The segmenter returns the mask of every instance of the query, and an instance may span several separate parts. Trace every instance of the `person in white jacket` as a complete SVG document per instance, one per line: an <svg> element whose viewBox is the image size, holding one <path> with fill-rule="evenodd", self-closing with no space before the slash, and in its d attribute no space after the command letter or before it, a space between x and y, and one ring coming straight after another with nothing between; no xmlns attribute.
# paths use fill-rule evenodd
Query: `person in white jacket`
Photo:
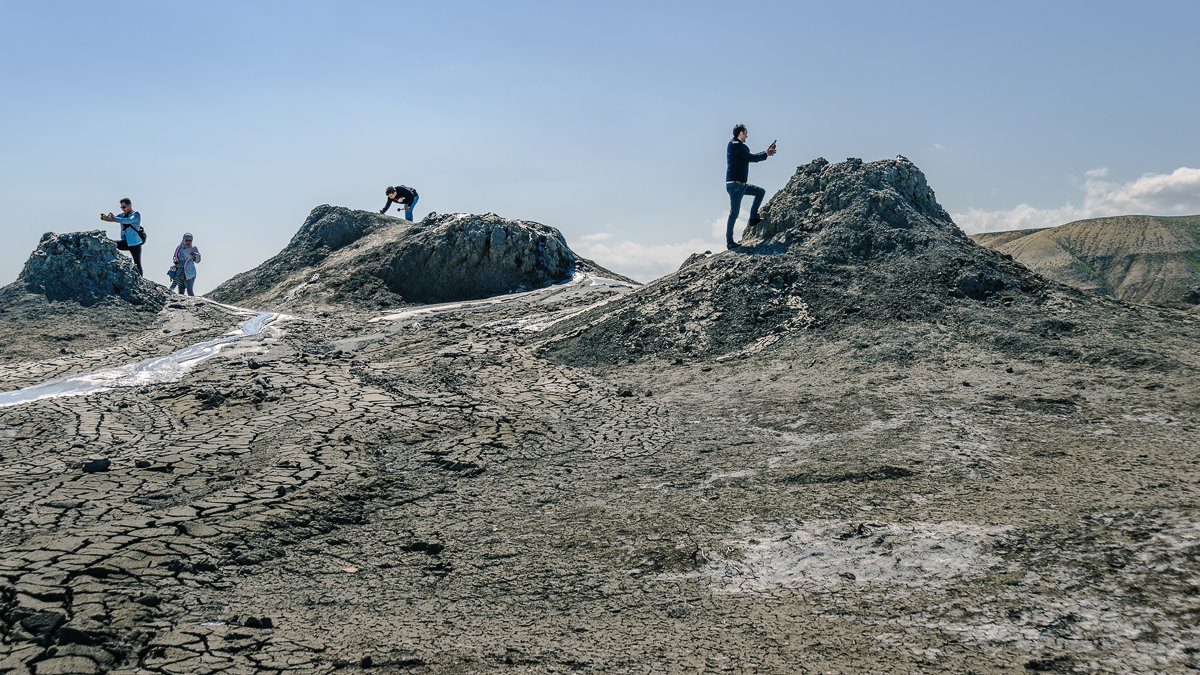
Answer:
<svg viewBox="0 0 1200 675"><path fill-rule="evenodd" d="M193 288L196 275L196 263L200 262L201 256L198 248L193 245L193 234L185 233L180 244L175 250L173 257L175 273L173 287L177 286L179 294L184 294L185 290L188 296L195 296Z"/></svg>

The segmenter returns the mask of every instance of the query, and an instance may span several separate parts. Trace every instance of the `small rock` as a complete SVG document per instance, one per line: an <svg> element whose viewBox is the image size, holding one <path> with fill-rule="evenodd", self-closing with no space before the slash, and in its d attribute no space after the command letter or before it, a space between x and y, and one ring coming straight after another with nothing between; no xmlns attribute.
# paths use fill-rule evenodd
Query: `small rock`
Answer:
<svg viewBox="0 0 1200 675"><path fill-rule="evenodd" d="M260 619L256 617L251 616L246 618L243 623L244 627L258 629L263 627L262 623Z"/></svg>
<svg viewBox="0 0 1200 675"><path fill-rule="evenodd" d="M135 463L135 467L145 469L143 468L148 468L151 466L151 462L144 460L136 460Z"/></svg>
<svg viewBox="0 0 1200 675"><path fill-rule="evenodd" d="M856 580L856 575L850 572L843 572L838 575L847 580L852 581Z"/></svg>
<svg viewBox="0 0 1200 675"><path fill-rule="evenodd" d="M1014 370L1011 366L1007 366L1005 370L1006 373L1010 373L1010 374L1014 372Z"/></svg>
<svg viewBox="0 0 1200 675"><path fill-rule="evenodd" d="M97 458L84 463L83 470L86 473L92 473L108 471L111 463L110 459L104 458Z"/></svg>
<svg viewBox="0 0 1200 675"><path fill-rule="evenodd" d="M99 644L100 640L88 632L69 626L62 626L58 632L58 644L61 645L75 644L80 645L94 645Z"/></svg>
<svg viewBox="0 0 1200 675"><path fill-rule="evenodd" d="M41 635L49 633L59 626L64 620L64 616L56 612L43 612L26 617L20 620L20 625L29 632L35 635Z"/></svg>
<svg viewBox="0 0 1200 675"><path fill-rule="evenodd" d="M359 663L360 667L367 668L373 667L374 663L372 657L368 655L362 658Z"/></svg>
<svg viewBox="0 0 1200 675"><path fill-rule="evenodd" d="M149 607L158 607L162 602L161 597L155 594L145 594L135 599L136 603Z"/></svg>
<svg viewBox="0 0 1200 675"><path fill-rule="evenodd" d="M617 394L620 397L631 397L634 395L632 389L618 389Z"/></svg>

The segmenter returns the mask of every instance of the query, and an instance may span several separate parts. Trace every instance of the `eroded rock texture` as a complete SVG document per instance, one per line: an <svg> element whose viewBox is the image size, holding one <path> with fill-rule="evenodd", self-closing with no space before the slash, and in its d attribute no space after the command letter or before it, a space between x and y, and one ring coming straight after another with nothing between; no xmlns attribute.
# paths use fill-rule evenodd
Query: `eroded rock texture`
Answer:
<svg viewBox="0 0 1200 675"><path fill-rule="evenodd" d="M234 277L209 294L218 301L263 307L307 307L335 304L380 307L414 303L465 300L538 288L570 279L581 268L610 277L620 277L572 253L558 229L538 223L508 219L492 214L431 214L418 224L375 213L324 205L316 207L285 249L255 269Z"/></svg>
<svg viewBox="0 0 1200 675"><path fill-rule="evenodd" d="M107 237L102 230L84 232L45 233L28 259L18 279L30 292L41 295L52 301L72 301L85 306L112 300L118 300L137 305L148 303L160 306L165 302L165 290L141 278L131 259L118 251L115 243Z"/></svg>

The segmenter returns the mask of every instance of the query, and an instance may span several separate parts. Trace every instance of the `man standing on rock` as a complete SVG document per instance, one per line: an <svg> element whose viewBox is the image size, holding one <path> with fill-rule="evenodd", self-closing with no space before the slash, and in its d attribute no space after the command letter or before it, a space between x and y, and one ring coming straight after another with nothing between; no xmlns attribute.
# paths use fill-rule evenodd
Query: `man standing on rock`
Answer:
<svg viewBox="0 0 1200 675"><path fill-rule="evenodd" d="M733 228L740 211L742 198L747 194L754 196L748 225L752 226L762 221L757 212L765 195L765 189L748 183L748 169L751 162L763 161L776 153L776 146L774 142L763 152L752 154L745 144L748 133L745 125L737 124L733 129L733 138L727 146L727 161L726 188L730 198L730 211L727 223L726 239L728 249L734 249L739 246L733 239Z"/></svg>
<svg viewBox="0 0 1200 675"><path fill-rule="evenodd" d="M379 212L382 214L386 213L393 202L404 205L405 209L405 218L410 221L413 221L413 210L418 199L418 195L415 189L402 185L394 187L390 186L386 188L387 201L384 208Z"/></svg>
<svg viewBox="0 0 1200 675"><path fill-rule="evenodd" d="M122 242L126 245L118 248L125 248L129 250L140 276L144 276L141 258L142 245L144 241L144 231L140 224L140 214L132 209L130 198L123 198L119 201L123 216L115 216L111 212L100 216L102 221L120 223Z"/></svg>

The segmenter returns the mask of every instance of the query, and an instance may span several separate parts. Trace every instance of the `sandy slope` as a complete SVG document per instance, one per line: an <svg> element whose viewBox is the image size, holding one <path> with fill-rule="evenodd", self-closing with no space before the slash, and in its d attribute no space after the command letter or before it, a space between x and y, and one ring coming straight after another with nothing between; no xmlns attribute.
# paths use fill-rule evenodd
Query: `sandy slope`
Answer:
<svg viewBox="0 0 1200 675"><path fill-rule="evenodd" d="M1200 285L1200 216L1179 217L1122 216L1072 222L1055 228L979 234L971 236L978 243L1007 254L1044 276L1087 290L1113 296L1131 302L1174 303L1189 289Z"/></svg>

